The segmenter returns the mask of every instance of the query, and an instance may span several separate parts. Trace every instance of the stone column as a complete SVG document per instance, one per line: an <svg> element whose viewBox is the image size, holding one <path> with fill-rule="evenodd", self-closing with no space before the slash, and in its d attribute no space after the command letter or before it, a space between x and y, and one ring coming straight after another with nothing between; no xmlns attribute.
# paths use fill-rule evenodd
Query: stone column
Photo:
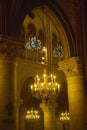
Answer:
<svg viewBox="0 0 87 130"><path fill-rule="evenodd" d="M82 71L81 63L80 62L79 57L73 57L67 60L63 61L62 61L58 63L59 69L63 71L65 74L67 79L68 91L68 98L69 104L70 120L70 130L85 130L85 125L84 127L85 119L84 121L85 117L84 118L85 114L85 101L84 86Z"/></svg>
<svg viewBox="0 0 87 130"><path fill-rule="evenodd" d="M3 36L0 35L0 129L3 130L8 130L6 129L13 130L17 130L18 128L18 115L17 98L17 64L15 59L17 55L17 51L18 45L14 42L16 41L11 40L7 37Z"/></svg>
<svg viewBox="0 0 87 130"><path fill-rule="evenodd" d="M44 130L56 130L56 111L57 103L54 101L56 100L51 98L51 102L50 100L49 103L46 104L43 100L42 103L41 102L40 106L42 109L44 113Z"/></svg>
<svg viewBox="0 0 87 130"><path fill-rule="evenodd" d="M25 123L26 120L25 119L26 109L23 105L21 106L20 107L19 120L19 130L26 130Z"/></svg>

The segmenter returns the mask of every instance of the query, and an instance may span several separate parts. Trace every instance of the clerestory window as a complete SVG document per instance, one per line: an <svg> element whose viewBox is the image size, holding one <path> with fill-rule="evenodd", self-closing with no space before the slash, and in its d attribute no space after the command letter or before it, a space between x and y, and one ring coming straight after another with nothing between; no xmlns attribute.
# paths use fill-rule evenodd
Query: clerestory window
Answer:
<svg viewBox="0 0 87 130"><path fill-rule="evenodd" d="M31 51L38 49L36 50L41 50L42 48L41 42L39 38L38 40L36 36L31 36L33 37L29 37L27 42L26 43L26 49L31 50L33 50Z"/></svg>

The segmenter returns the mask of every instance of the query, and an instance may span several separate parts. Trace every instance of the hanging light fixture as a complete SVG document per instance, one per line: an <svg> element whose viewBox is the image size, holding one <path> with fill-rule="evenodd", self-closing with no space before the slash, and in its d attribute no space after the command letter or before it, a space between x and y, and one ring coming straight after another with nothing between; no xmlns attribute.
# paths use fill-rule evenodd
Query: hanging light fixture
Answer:
<svg viewBox="0 0 87 130"><path fill-rule="evenodd" d="M27 110L26 112L25 119L29 121L35 121L41 118L40 117L40 116L38 111L33 109L33 107L31 110Z"/></svg>
<svg viewBox="0 0 87 130"><path fill-rule="evenodd" d="M70 121L70 112L69 114L66 110L65 113L61 113L60 118L59 116L59 121L65 121L63 122Z"/></svg>
<svg viewBox="0 0 87 130"><path fill-rule="evenodd" d="M34 101L32 93L31 96L31 104L32 106L30 110L29 108L26 112L25 118L27 121L31 121L32 122L37 121L40 117L38 110L35 110L34 107L34 103L33 105Z"/></svg>
<svg viewBox="0 0 87 130"><path fill-rule="evenodd" d="M35 97L41 99L45 99L46 101L50 101L49 100L53 95L53 97L57 97L60 91L60 84L57 83L56 76L52 74L48 75L47 76L46 71L44 71L43 75L41 77L38 75L36 75L34 79L34 83L35 84L31 85L32 94L33 93Z"/></svg>

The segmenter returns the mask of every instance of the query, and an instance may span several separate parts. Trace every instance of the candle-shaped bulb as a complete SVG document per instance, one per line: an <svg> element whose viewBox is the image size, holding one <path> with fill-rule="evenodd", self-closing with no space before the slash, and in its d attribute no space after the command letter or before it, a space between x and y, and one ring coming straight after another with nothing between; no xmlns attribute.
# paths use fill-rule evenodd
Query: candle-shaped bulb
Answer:
<svg viewBox="0 0 87 130"><path fill-rule="evenodd" d="M31 91L33 91L33 85L31 85Z"/></svg>

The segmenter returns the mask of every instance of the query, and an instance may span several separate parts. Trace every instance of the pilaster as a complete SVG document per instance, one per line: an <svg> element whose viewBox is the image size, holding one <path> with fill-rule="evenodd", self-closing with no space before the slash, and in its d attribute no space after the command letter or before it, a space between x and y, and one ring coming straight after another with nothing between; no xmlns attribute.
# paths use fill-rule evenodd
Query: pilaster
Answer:
<svg viewBox="0 0 87 130"><path fill-rule="evenodd" d="M73 57L64 61L62 61L58 63L59 69L63 71L65 74L67 79L68 91L68 98L69 104L70 120L70 130L85 130L85 125L84 127L85 119L84 121L85 117L84 118L85 114L85 101L84 86L83 77L82 68L79 57Z"/></svg>

